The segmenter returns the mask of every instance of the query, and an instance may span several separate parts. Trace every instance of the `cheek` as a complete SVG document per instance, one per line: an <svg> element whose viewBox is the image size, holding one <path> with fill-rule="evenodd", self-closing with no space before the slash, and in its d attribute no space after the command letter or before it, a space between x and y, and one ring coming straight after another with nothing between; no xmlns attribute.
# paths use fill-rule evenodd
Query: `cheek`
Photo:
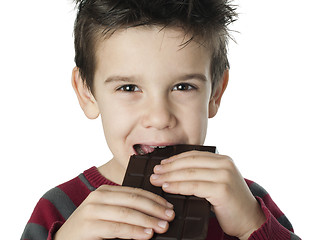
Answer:
<svg viewBox="0 0 319 240"><path fill-rule="evenodd" d="M130 108L126 108L117 104L115 100L110 99L108 100L100 101L99 107L100 109L102 122L104 130L105 138L108 143L112 141L113 139L117 139L125 137L130 126L133 114L130 112ZM112 138L109 137L112 136Z"/></svg>
<svg viewBox="0 0 319 240"><path fill-rule="evenodd" d="M129 128L130 123L130 119L132 119L132 114L115 107L109 107L109 108L101 110L101 115L103 127L104 129L105 137L108 138L108 136L112 136L112 138L118 138L123 136L127 130L125 129Z"/></svg>
<svg viewBox="0 0 319 240"><path fill-rule="evenodd" d="M133 119L132 115L126 114L119 109L114 108L110 108L107 110L101 111L101 115L105 138L107 144L115 159L120 162L123 167L126 167L130 155L134 154L134 151L128 146L127 141L127 137L131 131L132 127L131 128Z"/></svg>
<svg viewBox="0 0 319 240"><path fill-rule="evenodd" d="M189 138L190 143L193 144L203 144L205 140L207 130L208 120L208 108L206 104L203 104L204 100L203 102L198 102L197 104L193 104L190 108L185 111L184 112L182 119L185 131L187 134Z"/></svg>
<svg viewBox="0 0 319 240"><path fill-rule="evenodd" d="M205 117L199 115L198 114L196 118L195 113L193 117L188 123L188 133L190 137L191 141L191 143L196 144L203 144L205 140L206 136L208 119L207 117L203 118Z"/></svg>

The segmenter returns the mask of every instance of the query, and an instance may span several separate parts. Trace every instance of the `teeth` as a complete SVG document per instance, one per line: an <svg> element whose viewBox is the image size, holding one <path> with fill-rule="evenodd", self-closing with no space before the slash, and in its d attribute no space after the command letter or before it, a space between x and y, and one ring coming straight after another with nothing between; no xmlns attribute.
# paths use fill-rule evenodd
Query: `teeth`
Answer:
<svg viewBox="0 0 319 240"><path fill-rule="evenodd" d="M140 146L136 147L135 149L139 155L144 155L145 153L144 152L140 147Z"/></svg>
<svg viewBox="0 0 319 240"><path fill-rule="evenodd" d="M153 152L156 148L160 148L162 149L166 147L167 146L151 146L140 144L135 144L133 147L137 154L139 155L143 155Z"/></svg>

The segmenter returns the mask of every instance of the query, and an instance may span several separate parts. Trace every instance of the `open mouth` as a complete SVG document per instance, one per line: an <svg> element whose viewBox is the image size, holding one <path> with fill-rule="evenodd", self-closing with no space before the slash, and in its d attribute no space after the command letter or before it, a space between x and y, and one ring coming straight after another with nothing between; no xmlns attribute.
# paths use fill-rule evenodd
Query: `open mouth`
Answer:
<svg viewBox="0 0 319 240"><path fill-rule="evenodd" d="M135 144L133 147L137 155L143 155L151 153L157 148L164 148L167 146L153 146L142 144Z"/></svg>

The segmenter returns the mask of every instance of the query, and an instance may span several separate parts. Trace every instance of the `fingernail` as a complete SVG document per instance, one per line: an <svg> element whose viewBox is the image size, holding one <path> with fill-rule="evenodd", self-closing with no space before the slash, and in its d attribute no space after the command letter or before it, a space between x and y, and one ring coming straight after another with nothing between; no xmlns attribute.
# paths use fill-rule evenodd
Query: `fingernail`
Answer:
<svg viewBox="0 0 319 240"><path fill-rule="evenodd" d="M167 221L159 221L158 224L158 226L162 228L166 228L167 224L168 224Z"/></svg>
<svg viewBox="0 0 319 240"><path fill-rule="evenodd" d="M172 158L169 158L161 160L161 164L164 164L169 163L175 160L173 159L175 158L170 157Z"/></svg>
<svg viewBox="0 0 319 240"><path fill-rule="evenodd" d="M173 204L172 204L169 202L166 203L167 207L172 209L173 208Z"/></svg>
<svg viewBox="0 0 319 240"><path fill-rule="evenodd" d="M160 165L156 165L154 168L155 171L158 171L162 170L162 166Z"/></svg>
<svg viewBox="0 0 319 240"><path fill-rule="evenodd" d="M146 228L148 229L144 229L144 232L150 235L152 234L152 229Z"/></svg>
<svg viewBox="0 0 319 240"><path fill-rule="evenodd" d="M158 179L159 177L160 176L156 174L152 174L151 177L153 179Z"/></svg>
<svg viewBox="0 0 319 240"><path fill-rule="evenodd" d="M169 186L169 184L168 183L165 183L161 186L164 188L170 187Z"/></svg>
<svg viewBox="0 0 319 240"><path fill-rule="evenodd" d="M163 161L162 159L160 163L162 164L165 164L167 161L165 158Z"/></svg>
<svg viewBox="0 0 319 240"><path fill-rule="evenodd" d="M168 210L165 210L165 214L169 217L171 217L174 213L174 211L170 209L166 209Z"/></svg>

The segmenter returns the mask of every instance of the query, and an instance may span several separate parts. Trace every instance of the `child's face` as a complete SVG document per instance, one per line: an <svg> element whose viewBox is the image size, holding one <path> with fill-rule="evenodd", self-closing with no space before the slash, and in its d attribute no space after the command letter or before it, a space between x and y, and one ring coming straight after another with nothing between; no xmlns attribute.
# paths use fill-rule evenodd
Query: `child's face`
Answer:
<svg viewBox="0 0 319 240"><path fill-rule="evenodd" d="M97 62L94 84L95 98L101 115L105 136L110 149L115 157L111 160L125 169L127 165L130 155L135 154L134 145L141 144L145 151L150 151L149 146L163 146L177 144L203 144L206 133L208 118L213 116L216 107L211 98L210 58L212 53L206 48L196 43L192 42L184 47L180 46L187 39L181 31L169 29L149 28L132 28L117 32L109 38L99 43L96 56Z"/></svg>

